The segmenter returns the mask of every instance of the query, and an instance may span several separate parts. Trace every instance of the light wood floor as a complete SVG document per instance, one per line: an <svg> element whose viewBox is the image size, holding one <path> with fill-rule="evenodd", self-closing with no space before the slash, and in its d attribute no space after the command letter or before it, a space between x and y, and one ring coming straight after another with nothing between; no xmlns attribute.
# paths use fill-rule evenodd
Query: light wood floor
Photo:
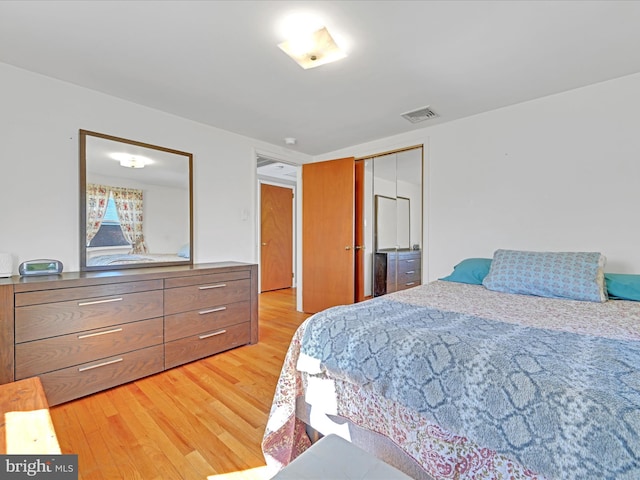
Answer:
<svg viewBox="0 0 640 480"><path fill-rule="evenodd" d="M275 387L287 347L296 328L308 315L295 311L295 289L288 289L261 294L259 298L259 344L238 348L149 377L52 408L51 415L63 453L77 453L79 457L79 479L140 479L146 480L189 479L232 480L264 478L264 460L260 446Z"/></svg>

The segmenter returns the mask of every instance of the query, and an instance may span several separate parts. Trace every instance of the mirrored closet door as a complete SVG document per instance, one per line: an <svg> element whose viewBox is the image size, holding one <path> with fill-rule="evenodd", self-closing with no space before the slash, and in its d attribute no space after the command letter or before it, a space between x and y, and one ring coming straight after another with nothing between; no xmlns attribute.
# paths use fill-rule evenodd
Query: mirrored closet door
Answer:
<svg viewBox="0 0 640 480"><path fill-rule="evenodd" d="M417 147L366 159L365 183L370 184L370 204L365 206L365 235L366 241L365 252L371 252L371 262L364 262L372 266L371 296L378 296L419 285L422 281L421 268L422 261L423 175L423 147Z"/></svg>

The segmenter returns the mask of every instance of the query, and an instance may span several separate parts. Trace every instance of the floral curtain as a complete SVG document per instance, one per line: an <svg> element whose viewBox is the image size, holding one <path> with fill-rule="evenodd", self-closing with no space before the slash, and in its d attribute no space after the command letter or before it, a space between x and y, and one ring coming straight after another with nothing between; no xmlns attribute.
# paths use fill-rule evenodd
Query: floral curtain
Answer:
<svg viewBox="0 0 640 480"><path fill-rule="evenodd" d="M143 230L143 191L136 189L116 187L111 187L111 195L113 196L124 237L132 245L132 249L130 253L147 253L148 250L144 241Z"/></svg>
<svg viewBox="0 0 640 480"><path fill-rule="evenodd" d="M86 184L86 245L88 246L98 231L107 208L108 198L109 200L110 187L102 185L92 184Z"/></svg>

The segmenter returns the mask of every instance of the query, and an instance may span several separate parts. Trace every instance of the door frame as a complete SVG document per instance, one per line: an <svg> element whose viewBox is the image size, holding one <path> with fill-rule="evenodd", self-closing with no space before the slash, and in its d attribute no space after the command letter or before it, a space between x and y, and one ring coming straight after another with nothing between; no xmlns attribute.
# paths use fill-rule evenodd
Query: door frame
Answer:
<svg viewBox="0 0 640 480"><path fill-rule="evenodd" d="M292 288L296 288L298 280L297 265L296 258L297 260L297 236L296 232L297 224L297 211L296 207L297 193L297 187L294 185L284 183L280 183L275 180L266 179L262 178L258 178L258 188L257 195L258 199L257 220L257 228L258 246L260 246L262 242L261 233L261 216L262 212L261 185L266 184L288 189L292 190L292 223L292 270L293 268ZM258 266L259 276L258 274L259 285L261 285L261 270L262 260L261 255L262 249L258 248Z"/></svg>
<svg viewBox="0 0 640 480"><path fill-rule="evenodd" d="M301 179L301 164L292 161L271 153L265 153L256 149L254 152L254 161L256 177L255 190L256 200L255 230L256 234L255 255L258 265L258 282L260 285L261 279L261 212L261 184L264 183L292 189L294 194L293 203L293 271L292 288L296 288L297 304L301 306L301 291L299 277L301 258L301 248L299 243L301 236L301 217L300 219L301 205L299 196ZM284 181L280 181L276 178L257 175L257 162L258 158L264 158L296 167L297 173L295 183L288 183Z"/></svg>

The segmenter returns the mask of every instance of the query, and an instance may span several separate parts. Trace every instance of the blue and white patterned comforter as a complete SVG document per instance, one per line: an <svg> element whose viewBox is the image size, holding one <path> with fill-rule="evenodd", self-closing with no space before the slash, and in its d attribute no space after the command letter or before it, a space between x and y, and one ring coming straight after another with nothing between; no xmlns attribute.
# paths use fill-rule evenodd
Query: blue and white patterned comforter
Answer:
<svg viewBox="0 0 640 480"><path fill-rule="evenodd" d="M351 383L404 406L447 430L506 456L547 478L578 479L640 479L640 338L637 323L629 327L624 320L638 321L640 307L630 302L608 302L604 305L494 293L477 286L453 286L435 282L412 292L391 295L358 304L333 308L315 315L306 321L300 347L301 356L316 360L317 369L305 367L309 374L321 374ZM480 294L485 304L450 305L445 298L452 289L470 298ZM522 297L519 305L504 307L505 298ZM426 300L421 291L430 288L436 292ZM491 302L501 303L501 307L492 309ZM490 318L489 311L496 311L496 318Z"/></svg>

